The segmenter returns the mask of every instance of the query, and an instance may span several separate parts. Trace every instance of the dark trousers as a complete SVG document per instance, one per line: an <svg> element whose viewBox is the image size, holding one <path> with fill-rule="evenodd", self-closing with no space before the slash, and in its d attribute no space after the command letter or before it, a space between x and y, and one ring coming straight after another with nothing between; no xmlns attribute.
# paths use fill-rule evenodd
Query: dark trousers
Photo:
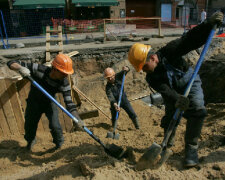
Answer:
<svg viewBox="0 0 225 180"><path fill-rule="evenodd" d="M57 107L53 102L43 102L45 103L29 98L27 100L27 106L25 114L25 134L24 138L28 141L26 142L31 142L35 138L38 125L38 123L43 113L46 115L49 121L49 126L51 134L53 138L53 143L55 143L57 145L61 144L64 140L61 126L59 122L58 116L58 112Z"/></svg>
<svg viewBox="0 0 225 180"><path fill-rule="evenodd" d="M207 112L204 105L204 97L203 92L201 86L201 81L198 75L196 79L197 80L195 80L189 93L188 97L190 101L189 109L185 111L183 115L187 120L185 139L186 148L188 146L192 146L196 148L198 147L198 139L200 135L203 124L203 122L207 114ZM174 104L168 101L165 101L165 116L162 118L161 123L161 127L165 129L165 131L168 127L170 122L173 118L176 108L175 110Z"/></svg>
<svg viewBox="0 0 225 180"><path fill-rule="evenodd" d="M122 102L121 103L120 107L123 108L128 115L129 117L132 121L136 119L137 117L137 116L132 107L130 103L127 99L124 98ZM114 106L112 105L111 104L111 109L110 107L112 118L112 125L114 124L116 117L116 112L118 111L116 111Z"/></svg>

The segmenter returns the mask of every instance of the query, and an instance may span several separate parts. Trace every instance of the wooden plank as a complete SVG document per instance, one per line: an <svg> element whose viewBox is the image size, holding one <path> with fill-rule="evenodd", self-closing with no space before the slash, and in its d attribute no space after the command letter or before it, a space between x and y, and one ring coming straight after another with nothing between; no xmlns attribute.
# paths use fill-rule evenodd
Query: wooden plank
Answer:
<svg viewBox="0 0 225 180"><path fill-rule="evenodd" d="M79 116L82 120L91 118L96 117L100 116L99 115L99 114L98 110L90 110L92 111L82 112L84 113L79 113Z"/></svg>
<svg viewBox="0 0 225 180"><path fill-rule="evenodd" d="M49 33L50 29L50 26L46 26L46 62L49 62L51 60L51 56L49 51L50 47L50 42L49 41L51 37L50 36L50 31Z"/></svg>
<svg viewBox="0 0 225 180"><path fill-rule="evenodd" d="M63 112L64 121L65 125L65 128L67 132L71 132L71 130L73 126L72 120L67 114ZM64 100L62 95L61 97L61 103L65 108L65 105Z"/></svg>
<svg viewBox="0 0 225 180"><path fill-rule="evenodd" d="M3 109L1 102L0 100L0 115L1 119L0 117L0 123L1 129L4 135L7 136L11 134L7 121L4 114ZM0 80L1 85L4 81L5 80ZM0 97L1 97L3 92L0 92Z"/></svg>
<svg viewBox="0 0 225 180"><path fill-rule="evenodd" d="M61 31L57 30L48 30L45 32L50 33L59 33Z"/></svg>
<svg viewBox="0 0 225 180"><path fill-rule="evenodd" d="M6 79L5 81L7 90L10 96L10 100L13 110L17 124L19 132L21 133L19 134L24 134L24 118L22 109L18 95L16 88L15 83L12 82L12 80Z"/></svg>
<svg viewBox="0 0 225 180"><path fill-rule="evenodd" d="M62 26L58 26L58 30L60 31L58 34L58 38L62 41L58 42L59 48L60 49L62 49L62 51L60 51L61 54L63 50L63 43L62 38L63 40L62 35Z"/></svg>
<svg viewBox="0 0 225 180"><path fill-rule="evenodd" d="M7 136L11 134L8 124L3 111L2 106L0 101L0 118L1 116L0 121L0 125L4 135Z"/></svg>
<svg viewBox="0 0 225 180"><path fill-rule="evenodd" d="M50 52L50 43L48 41L46 44L46 52Z"/></svg>
<svg viewBox="0 0 225 180"><path fill-rule="evenodd" d="M59 119L61 126L64 132L65 130L67 133L67 130L65 124L65 115L68 116L60 109L59 108L60 115ZM64 101L63 98L62 94L60 93L57 94L58 100L58 101L61 105L65 107L65 105L63 101Z"/></svg>
<svg viewBox="0 0 225 180"><path fill-rule="evenodd" d="M28 81L23 80L19 80L21 81L16 82L17 92L18 92L20 101L22 106L22 110L25 115L26 102L26 99L28 95L26 93L24 88L22 87L24 87L27 82L28 84Z"/></svg>
<svg viewBox="0 0 225 180"><path fill-rule="evenodd" d="M4 135L4 134L1 128L1 124L0 127L0 137L3 137Z"/></svg>
<svg viewBox="0 0 225 180"><path fill-rule="evenodd" d="M10 100L9 94L6 88L6 85L4 80L1 84L0 88L0 92L1 96L0 99L3 111L4 111L5 117L7 121L11 134L16 135L14 134L19 134L19 130L18 130L16 121Z"/></svg>
<svg viewBox="0 0 225 180"><path fill-rule="evenodd" d="M59 111L58 115L61 126L64 132L65 131L66 133L66 130L65 126L63 113L64 113L62 110L58 108L58 113ZM59 94L56 95L56 99L61 105Z"/></svg>
<svg viewBox="0 0 225 180"><path fill-rule="evenodd" d="M76 100L77 105L80 106L81 104L81 100L78 94L73 88L74 83L73 82L71 75L68 75L68 80L70 84L71 90L71 97L73 102L75 103Z"/></svg>
<svg viewBox="0 0 225 180"><path fill-rule="evenodd" d="M46 52L46 62L49 62L51 59L50 52Z"/></svg>

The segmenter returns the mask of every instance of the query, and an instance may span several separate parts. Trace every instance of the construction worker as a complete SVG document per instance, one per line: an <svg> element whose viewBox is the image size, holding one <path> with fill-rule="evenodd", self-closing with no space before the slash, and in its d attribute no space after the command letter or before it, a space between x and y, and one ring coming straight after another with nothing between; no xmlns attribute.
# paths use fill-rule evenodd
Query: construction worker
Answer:
<svg viewBox="0 0 225 180"><path fill-rule="evenodd" d="M176 108L185 111L183 115L187 120L185 139L185 166L190 167L196 166L199 162L198 157L198 140L201 133L202 125L207 113L204 103L204 98L203 91L201 87L201 81L199 75L198 75L193 84L188 97L182 96L192 75L193 70L182 57L189 52L198 48L205 44L208 37L214 25L219 25L222 23L223 13L215 13L208 20L192 29L183 36L170 42L156 52L153 52L151 46L138 43L134 44L130 49L128 55L129 62L131 63L137 72L142 70L147 73L146 76L146 80L151 87L162 94L165 104L165 115L161 121L161 127L164 128L164 135L167 130L168 126L174 115ZM172 147L175 135L173 132L168 142L168 147Z"/></svg>
<svg viewBox="0 0 225 180"><path fill-rule="evenodd" d="M30 76L48 92L51 96L55 97L55 93L61 92L63 95L66 108L73 116L77 118L79 122L77 127L83 127L84 125L78 114L76 110L76 105L72 102L70 85L67 79L67 75L75 73L72 67L72 61L70 57L64 54L58 54L52 62L52 67L45 66L41 64L32 63L28 63L15 60L9 61L7 64L10 69L18 71L24 78ZM27 105L25 113L25 133L24 137L27 142L26 148L30 151L36 142L35 138L38 125L38 122L44 112L49 121L49 126L51 134L53 138L53 142L56 146L55 145L55 149L60 149L63 143L64 143L64 139L61 126L59 122L58 115L58 110L56 105L49 99L38 89L32 85L27 99Z"/></svg>
<svg viewBox="0 0 225 180"><path fill-rule="evenodd" d="M109 67L104 70L104 76L107 80L106 91L107 96L110 102L111 107L110 107L112 119L111 118L113 127L116 119L116 114L117 110L119 113L121 107L124 109L129 116L133 123L136 129L140 129L139 124L137 116L132 107L129 101L128 101L126 93L123 90L120 107L118 105L119 96L122 83L123 75L125 71L126 75L130 70L127 66L124 66L122 71L116 74L114 70L111 68L109 68Z"/></svg>

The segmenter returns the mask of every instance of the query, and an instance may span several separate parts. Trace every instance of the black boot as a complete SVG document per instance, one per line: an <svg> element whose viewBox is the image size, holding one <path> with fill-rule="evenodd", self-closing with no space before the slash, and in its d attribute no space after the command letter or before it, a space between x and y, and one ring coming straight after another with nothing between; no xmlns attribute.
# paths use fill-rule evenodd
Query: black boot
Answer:
<svg viewBox="0 0 225 180"><path fill-rule="evenodd" d="M61 149L62 145L64 144L64 140L63 140L60 142L56 143L55 149Z"/></svg>
<svg viewBox="0 0 225 180"><path fill-rule="evenodd" d="M199 164L198 156L197 147L195 146L187 145L185 148L185 161L184 163L186 167L193 167Z"/></svg>
<svg viewBox="0 0 225 180"><path fill-rule="evenodd" d="M29 152L36 143L36 139L33 140L27 143L27 147L26 145L27 150L29 150Z"/></svg>
<svg viewBox="0 0 225 180"><path fill-rule="evenodd" d="M195 166L199 163L198 156L198 140L200 136L202 127L203 125L204 117L196 117L194 118L189 118L187 121L185 139L185 166L187 167L191 167Z"/></svg>
<svg viewBox="0 0 225 180"><path fill-rule="evenodd" d="M138 119L137 116L134 120L133 118L132 121L136 129L140 129L139 122L138 123Z"/></svg>

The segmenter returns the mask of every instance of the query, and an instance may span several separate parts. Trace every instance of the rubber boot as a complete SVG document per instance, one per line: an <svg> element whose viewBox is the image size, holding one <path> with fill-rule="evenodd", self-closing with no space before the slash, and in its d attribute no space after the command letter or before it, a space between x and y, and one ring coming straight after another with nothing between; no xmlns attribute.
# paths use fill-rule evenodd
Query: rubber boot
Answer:
<svg viewBox="0 0 225 180"><path fill-rule="evenodd" d="M61 149L62 145L64 144L64 140L60 141L62 142L56 143L55 149Z"/></svg>
<svg viewBox="0 0 225 180"><path fill-rule="evenodd" d="M27 143L26 149L30 151L31 151L32 147L36 144L36 139L33 140Z"/></svg>
<svg viewBox="0 0 225 180"><path fill-rule="evenodd" d="M132 121L136 129L140 129L139 122L138 123L138 119L137 116L134 120L133 118Z"/></svg>
<svg viewBox="0 0 225 180"><path fill-rule="evenodd" d="M199 164L198 155L198 140L200 136L202 127L203 125L204 118L191 118L187 120L186 130L185 139L185 160L184 165L187 167L193 167Z"/></svg>

